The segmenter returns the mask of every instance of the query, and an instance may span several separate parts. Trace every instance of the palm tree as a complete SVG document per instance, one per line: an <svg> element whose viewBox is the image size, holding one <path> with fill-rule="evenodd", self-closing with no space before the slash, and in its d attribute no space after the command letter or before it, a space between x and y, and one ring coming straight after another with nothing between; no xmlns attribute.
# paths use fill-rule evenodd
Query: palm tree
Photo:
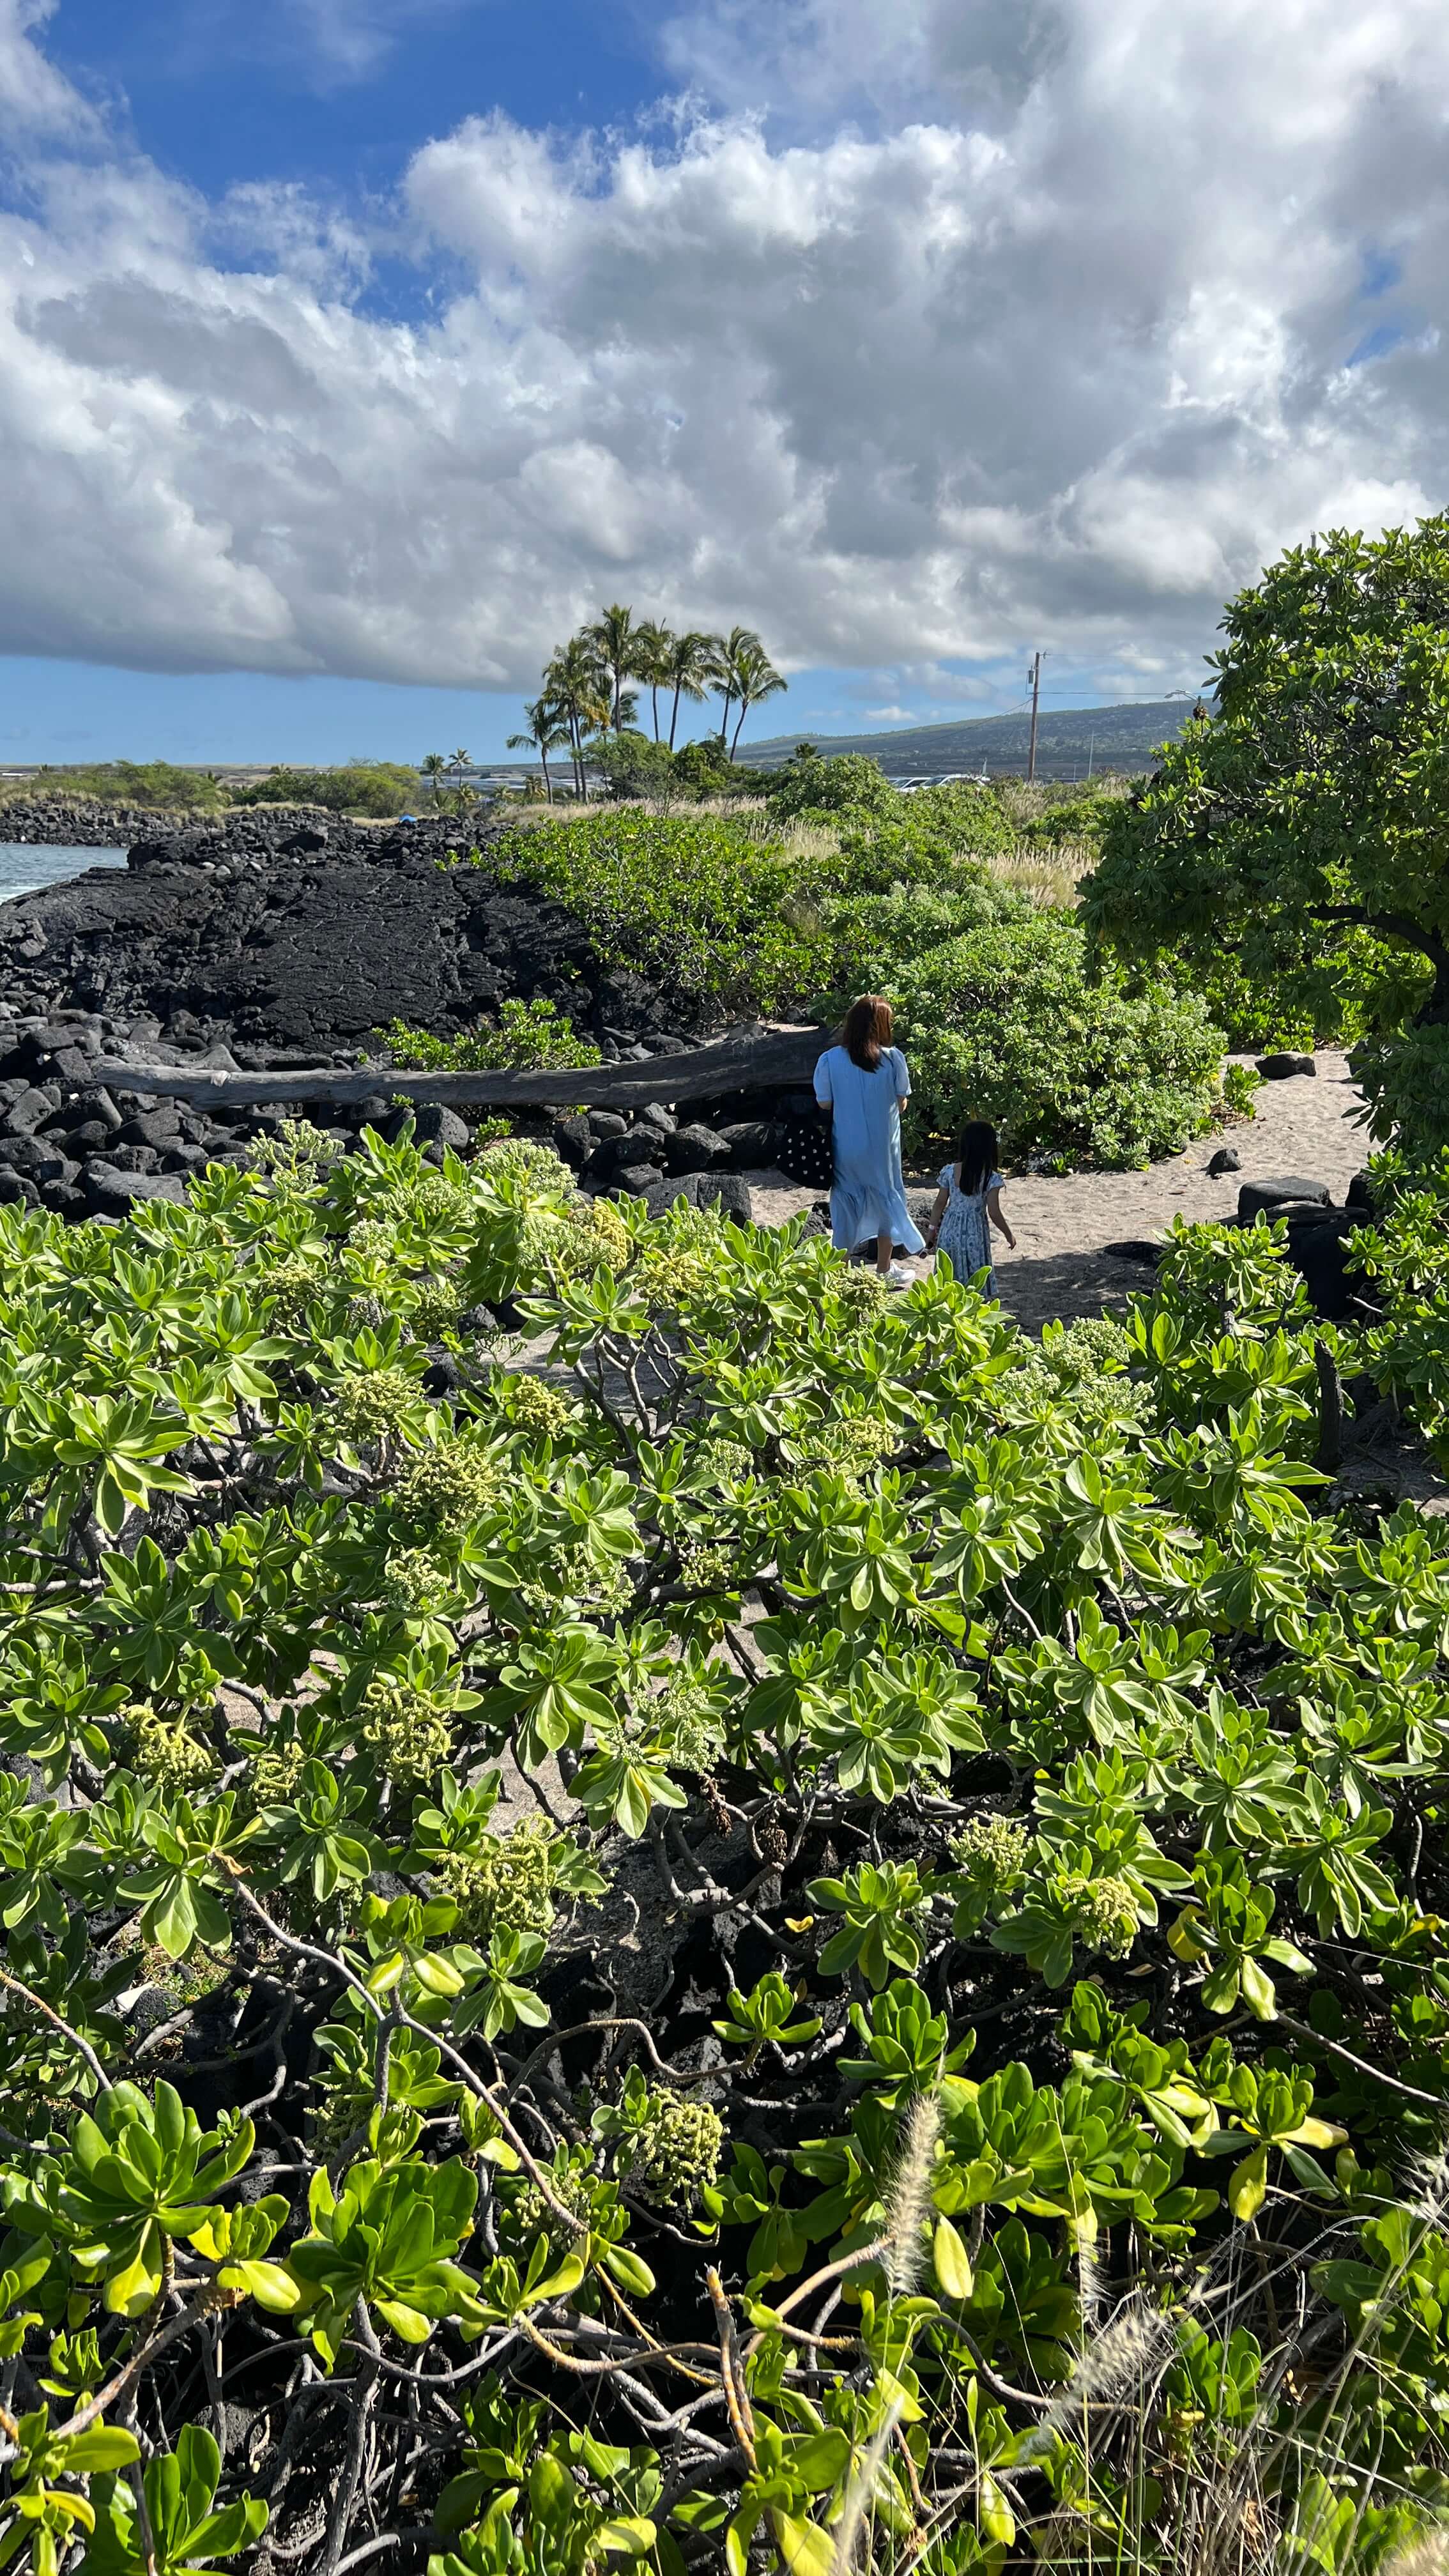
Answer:
<svg viewBox="0 0 1449 2576"><path fill-rule="evenodd" d="M713 637L709 641L706 677L710 685L720 692L723 702L719 737L722 749L728 749L728 725L731 706L738 693L738 658L751 650L762 655L763 648L756 632L735 625L727 637Z"/></svg>
<svg viewBox="0 0 1449 2576"><path fill-rule="evenodd" d="M668 666L663 683L672 687L673 697L668 744L673 752L681 696L698 703L703 700L710 674L712 639L697 630L670 638Z"/></svg>
<svg viewBox="0 0 1449 2576"><path fill-rule="evenodd" d="M656 743L660 740L658 701L659 686L669 684L671 673L671 656L676 640L668 628L658 621L649 620L642 623L636 631L633 675L651 688L653 738Z"/></svg>
<svg viewBox="0 0 1449 2576"><path fill-rule="evenodd" d="M548 763L549 752L571 747L571 735L566 725L560 720L561 712L557 704L542 696L533 702L525 702L526 730L507 737L507 748L536 748L540 756L546 800L552 802L552 786Z"/></svg>
<svg viewBox="0 0 1449 2576"><path fill-rule="evenodd" d="M446 763L447 770L456 776L460 790L466 772L472 767L472 755L465 749L456 749Z"/></svg>
<svg viewBox="0 0 1449 2576"><path fill-rule="evenodd" d="M584 630L584 638L594 649L612 683L612 724L615 731L620 729L623 685L627 678L643 675L638 672L639 632L634 626L632 609L615 602L603 610L594 625Z"/></svg>
<svg viewBox="0 0 1449 2576"><path fill-rule="evenodd" d="M420 775L429 781L435 807L439 804L442 790L441 783L448 770L448 763L442 754L434 752L426 756L420 764Z"/></svg>
<svg viewBox="0 0 1449 2576"><path fill-rule="evenodd" d="M739 704L739 713L730 747L730 761L734 762L744 720L751 707L787 690L789 684L773 665L757 640L741 645L733 657L733 677Z"/></svg>
<svg viewBox="0 0 1449 2576"><path fill-rule="evenodd" d="M585 791L583 745L585 738L608 727L610 716L609 675L590 639L581 633L556 651L544 673L544 695L566 727L570 744L576 793L582 801Z"/></svg>

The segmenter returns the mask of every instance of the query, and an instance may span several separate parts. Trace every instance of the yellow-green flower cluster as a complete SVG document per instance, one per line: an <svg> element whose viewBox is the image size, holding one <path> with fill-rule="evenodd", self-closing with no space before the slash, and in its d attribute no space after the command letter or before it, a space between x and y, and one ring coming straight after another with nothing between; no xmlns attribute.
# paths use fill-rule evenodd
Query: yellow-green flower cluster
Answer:
<svg viewBox="0 0 1449 2576"><path fill-rule="evenodd" d="M419 1399L418 1383L403 1370L385 1367L351 1374L343 1381L336 1400L336 1417L345 1437L353 1443L369 1443L395 1432Z"/></svg>
<svg viewBox="0 0 1449 2576"><path fill-rule="evenodd" d="M598 1617L626 1610L634 1599L634 1586L625 1564L617 1559L598 1560L583 1541L569 1540L551 1550L546 1565L534 1579L520 1587L520 1604L535 1614L546 1614L564 1602L587 1608Z"/></svg>
<svg viewBox="0 0 1449 2576"><path fill-rule="evenodd" d="M871 1417L849 1417L818 1423L792 1433L791 1442L798 1468L804 1472L832 1472L854 1481L867 1473L897 1448L901 1435L891 1425Z"/></svg>
<svg viewBox="0 0 1449 2576"><path fill-rule="evenodd" d="M718 2114L706 2104L662 2089L649 2095L649 2119L644 2129L631 2135L620 2156L621 2169L626 2170L630 2189L659 2207L675 2201L691 2207L717 2178L724 2139L723 2126Z"/></svg>
<svg viewBox="0 0 1449 2576"><path fill-rule="evenodd" d="M528 1372L502 1374L493 1382L501 1407L512 1426L535 1437L555 1437L567 1429L574 1417L574 1408L560 1390Z"/></svg>
<svg viewBox="0 0 1449 2576"><path fill-rule="evenodd" d="M392 1676L378 1675L369 1683L360 1706L360 1740L374 1756L382 1773L399 1787L409 1789L429 1784L448 1761L452 1748L451 1714L446 1706L415 1685Z"/></svg>
<svg viewBox="0 0 1449 2576"><path fill-rule="evenodd" d="M172 1789L184 1790L216 1774L216 1756L190 1731L185 1716L163 1714L149 1699L130 1703L119 1711L117 1720L125 1759L141 1778Z"/></svg>
<svg viewBox="0 0 1449 2576"><path fill-rule="evenodd" d="M414 1282L416 1297L406 1316L407 1328L416 1340L425 1344L435 1343L455 1325L463 1307L462 1293L457 1281L448 1277L428 1276Z"/></svg>
<svg viewBox="0 0 1449 2576"><path fill-rule="evenodd" d="M659 1741L666 1747L670 1765L703 1775L714 1768L723 1743L723 1724L716 1704L705 1686L683 1678L668 1685L663 1693L649 1705L648 1716Z"/></svg>
<svg viewBox="0 0 1449 2576"><path fill-rule="evenodd" d="M951 1837L951 1849L958 1867L966 1872L978 1888L991 1897L1002 1896L1015 1889L1023 1878L1031 1837L1025 1823L994 1813L982 1813L974 1816Z"/></svg>
<svg viewBox="0 0 1449 2576"><path fill-rule="evenodd" d="M250 1765L248 1787L252 1801L258 1809L287 1804L296 1794L308 1756L300 1742L294 1738L279 1744L272 1744L257 1752Z"/></svg>
<svg viewBox="0 0 1449 2576"><path fill-rule="evenodd" d="M308 1307L318 1296L324 1285L325 1273L318 1263L300 1255L294 1255L269 1268L265 1277L266 1292L273 1302L274 1320L285 1328L300 1323Z"/></svg>
<svg viewBox="0 0 1449 2576"><path fill-rule="evenodd" d="M1105 1952L1108 1956L1125 1957L1130 1950L1140 1925L1135 1895L1128 1881L1116 1876L1092 1878L1073 1873L1063 1876L1059 1882L1062 1898L1074 1909L1079 1935L1085 1946Z"/></svg>
<svg viewBox="0 0 1449 2576"><path fill-rule="evenodd" d="M719 1262L700 1245L676 1242L645 1248L630 1275L631 1283L649 1307L676 1311L705 1296L719 1283Z"/></svg>
<svg viewBox="0 0 1449 2576"><path fill-rule="evenodd" d="M459 1907L458 1937L484 1945L498 1929L548 1934L554 1922L553 1890L557 1879L559 1837L543 1818L528 1817L503 1836L487 1836L465 1851L451 1851L441 1855L436 1866L446 1891Z"/></svg>
<svg viewBox="0 0 1449 2576"><path fill-rule="evenodd" d="M497 1508L503 1488L498 1462L474 1441L446 1436L430 1446L411 1454L401 1467L393 1489L398 1506L410 1518L425 1523L444 1536L461 1537Z"/></svg>
<svg viewBox="0 0 1449 2576"><path fill-rule="evenodd" d="M447 1567L424 1549L406 1548L395 1551L388 1559L381 1585L382 1598L392 1607L407 1615L415 1616L441 1611L453 1594L453 1580Z"/></svg>
<svg viewBox="0 0 1449 2576"><path fill-rule="evenodd" d="M729 1591L735 1583L735 1567L730 1553L722 1547L697 1541L684 1541L678 1549L681 1581L704 1591Z"/></svg>

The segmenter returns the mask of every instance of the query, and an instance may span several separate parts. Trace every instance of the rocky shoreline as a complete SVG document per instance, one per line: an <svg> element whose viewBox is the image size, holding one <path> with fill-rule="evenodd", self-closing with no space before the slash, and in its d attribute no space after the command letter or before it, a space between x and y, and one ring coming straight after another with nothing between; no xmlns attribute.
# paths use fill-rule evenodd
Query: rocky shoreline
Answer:
<svg viewBox="0 0 1449 2576"><path fill-rule="evenodd" d="M289 1107L192 1109L97 1082L96 1060L286 1071L310 1066L378 1064L378 1092L356 1108L327 1112L338 1148L351 1148L364 1125L399 1132L378 1033L396 1018L443 1035L476 1024L509 998L548 998L594 1038L605 1061L661 1059L660 1097L632 1119L607 1110L521 1122L552 1141L589 1189L624 1189L662 1206L679 1190L749 1216L749 1192L739 1173L775 1161L784 1123L809 1105L801 1098L734 1095L672 1114L664 1060L712 1033L679 997L599 962L585 928L558 905L496 882L487 854L498 825L436 817L406 828L355 826L295 809L245 809L159 833L151 815L124 868L96 869L0 905L0 1204L23 1202L72 1218L119 1215L138 1198L182 1198L187 1176L213 1162L244 1162L289 1113ZM417 1113L416 1133L434 1159L471 1144L472 1126L454 1110L430 1106Z"/></svg>
<svg viewBox="0 0 1449 2576"><path fill-rule="evenodd" d="M394 826L350 822L318 806L231 807L212 814L168 813L159 809L108 805L89 798L15 797L0 804L0 841L39 846L124 848L164 844L176 855L228 857L275 853L299 835L319 835L328 848L362 855ZM434 844L463 845L477 838L479 825L457 817L425 816L406 828L422 833Z"/></svg>

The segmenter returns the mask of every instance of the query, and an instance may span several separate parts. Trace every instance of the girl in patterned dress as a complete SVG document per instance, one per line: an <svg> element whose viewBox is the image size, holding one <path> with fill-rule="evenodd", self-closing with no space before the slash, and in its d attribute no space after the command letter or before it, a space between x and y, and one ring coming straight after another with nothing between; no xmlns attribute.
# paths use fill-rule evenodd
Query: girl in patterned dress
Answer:
<svg viewBox="0 0 1449 2576"><path fill-rule="evenodd" d="M987 1294L994 1295L996 1286L991 1254L990 1227L994 1224L1014 1251L1015 1238L1000 1205L1004 1179L997 1168L998 1145L994 1127L982 1120L966 1124L958 1141L958 1159L940 1172L938 1195L926 1227L926 1248L946 1252L956 1279L966 1285L985 1270Z"/></svg>

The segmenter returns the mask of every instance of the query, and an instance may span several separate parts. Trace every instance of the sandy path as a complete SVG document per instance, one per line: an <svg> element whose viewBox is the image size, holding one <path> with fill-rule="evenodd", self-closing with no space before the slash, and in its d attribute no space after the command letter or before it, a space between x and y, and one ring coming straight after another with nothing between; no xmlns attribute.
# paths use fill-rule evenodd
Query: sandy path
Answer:
<svg viewBox="0 0 1449 2576"><path fill-rule="evenodd" d="M1260 1085L1255 1119L1196 1140L1185 1152L1135 1173L1084 1172L1061 1178L1009 1177L1003 1202L1018 1243L1014 1254L999 1240L996 1279L1001 1302L1022 1324L1036 1329L1049 1318L1101 1314L1149 1283L1144 1267L1108 1255L1106 1245L1128 1239L1152 1239L1167 1228L1176 1212L1197 1220L1234 1214L1242 1180L1295 1176L1326 1182L1335 1201L1342 1203L1348 1181L1367 1162L1371 1146L1353 1116L1362 1103L1341 1053L1325 1051L1316 1057L1317 1074ZM758 1222L776 1224L816 1203L817 1193L793 1187L778 1171L750 1174ZM1207 1178L1206 1163L1223 1142L1239 1154L1242 1170L1215 1181ZM934 1194L912 1187L908 1195L918 1211Z"/></svg>
<svg viewBox="0 0 1449 2576"><path fill-rule="evenodd" d="M1092 1173L1008 1181L1003 1202L1018 1242L1014 1255L1002 1245L996 1276L1002 1301L1023 1324L1037 1326L1050 1317L1098 1314L1146 1282L1142 1269L1107 1255L1102 1247L1117 1240L1153 1238L1167 1228L1177 1212L1197 1221L1235 1214L1239 1185L1246 1180L1296 1176L1324 1182L1341 1205L1350 1179L1367 1161L1372 1147L1354 1117L1362 1102L1341 1053L1319 1053L1316 1076L1262 1084L1256 1096L1257 1116L1222 1135L1199 1138L1185 1152L1137 1173ZM1211 1181L1204 1168L1216 1148L1227 1142L1240 1156L1241 1171Z"/></svg>

